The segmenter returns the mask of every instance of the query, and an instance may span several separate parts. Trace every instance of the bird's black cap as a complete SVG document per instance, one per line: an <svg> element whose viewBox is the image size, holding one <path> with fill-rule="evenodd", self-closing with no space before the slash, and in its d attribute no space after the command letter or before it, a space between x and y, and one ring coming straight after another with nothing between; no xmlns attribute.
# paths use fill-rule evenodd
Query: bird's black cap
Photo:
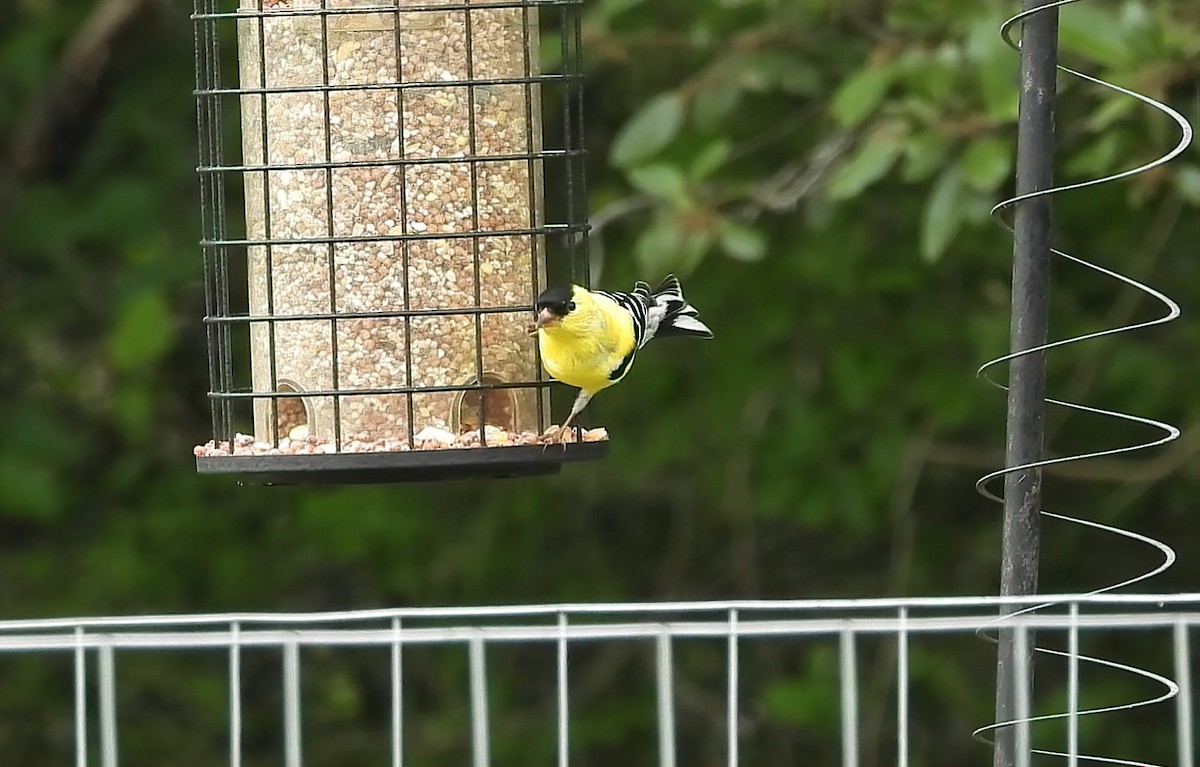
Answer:
<svg viewBox="0 0 1200 767"><path fill-rule="evenodd" d="M547 309L556 314L562 316L568 313L568 304L572 298L572 286L553 286L542 292L535 304L537 310Z"/></svg>

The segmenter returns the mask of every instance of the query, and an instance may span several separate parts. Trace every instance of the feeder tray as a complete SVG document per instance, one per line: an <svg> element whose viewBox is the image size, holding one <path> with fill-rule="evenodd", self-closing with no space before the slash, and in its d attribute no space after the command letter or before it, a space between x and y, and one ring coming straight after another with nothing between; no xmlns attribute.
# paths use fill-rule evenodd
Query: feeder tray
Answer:
<svg viewBox="0 0 1200 767"><path fill-rule="evenodd" d="M232 475L242 484L282 485L380 483L489 478L507 478L557 474L564 463L598 459L607 456L609 449L607 441L560 445L531 445L385 453L343 453L296 456L227 456L197 457L197 471L203 475Z"/></svg>
<svg viewBox="0 0 1200 767"><path fill-rule="evenodd" d="M208 341L213 440L196 451L198 472L272 483L368 482L553 473L565 462L602 457L608 448L594 443L543 447L489 438L492 427L510 435L541 435L552 423L551 387L528 331L535 297L550 283L588 284L579 18L583 0L254 0L196 0L197 86ZM237 39L238 83L223 86L219 40ZM544 72L543 27L559 38L558 61ZM240 438L248 431L254 454L219 448ZM452 436L434 450L421 439L428 430ZM225 159L230 147L240 148L240 159ZM304 439L317 450L293 450Z"/></svg>

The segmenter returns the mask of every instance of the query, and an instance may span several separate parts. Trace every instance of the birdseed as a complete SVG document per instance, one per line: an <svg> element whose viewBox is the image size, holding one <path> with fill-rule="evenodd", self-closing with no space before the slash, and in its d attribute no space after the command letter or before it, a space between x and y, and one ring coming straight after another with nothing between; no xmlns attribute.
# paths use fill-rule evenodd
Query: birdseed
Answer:
<svg viewBox="0 0 1200 767"><path fill-rule="evenodd" d="M298 88L296 92L241 95L244 164L286 167L244 173L248 239L298 242L248 247L249 306L252 317L291 316L288 320L250 322L252 384L255 392L295 392L297 397L255 399L253 440L204 448L234 454L329 452L349 452L430 448L430 440L408 439L432 427L479 442L479 390L399 394L354 393L399 386L448 387L538 381L535 342L526 332L534 284L535 236L495 233L536 228L543 224L541 161L485 159L541 151L539 86L489 82L537 74L537 17L518 8L462 8L460 0L397 0L378 12L340 13L336 11L382 6L378 0L261 0L266 16L238 20L240 74L243 88ZM507 445L540 433L537 388L485 390L484 419L512 437ZM411 316L305 319L306 315L434 310L463 313ZM333 14L271 17L270 12L323 7ZM351 238L413 234L426 239L369 241ZM335 424L334 397L303 393L337 389L340 423ZM372 164L328 168L291 167L331 162ZM288 436L300 424L309 431L301 441ZM258 0L243 0L242 11L258 11ZM369 87L321 92L323 85ZM400 89L385 86L418 82L431 86ZM474 315L475 307L508 310ZM333 244L302 242L312 238L332 238ZM428 8L454 2L455 10Z"/></svg>
<svg viewBox="0 0 1200 767"><path fill-rule="evenodd" d="M401 452L412 450L472 449L483 446L478 428L457 434L435 427L428 427L414 436L414 447L409 447L406 439L379 438L373 440L367 432L343 441L340 452L332 440L297 432L297 437L283 436L276 445L270 441L258 439L253 435L237 434L233 441L211 441L194 449L194 456L200 457L291 455L314 455L338 453ZM510 433L497 427L486 426L487 447L560 444L553 427L545 433L527 432ZM596 428L582 431L582 442L606 442L609 438L606 428ZM575 443L578 439L575 430L571 428L561 442Z"/></svg>

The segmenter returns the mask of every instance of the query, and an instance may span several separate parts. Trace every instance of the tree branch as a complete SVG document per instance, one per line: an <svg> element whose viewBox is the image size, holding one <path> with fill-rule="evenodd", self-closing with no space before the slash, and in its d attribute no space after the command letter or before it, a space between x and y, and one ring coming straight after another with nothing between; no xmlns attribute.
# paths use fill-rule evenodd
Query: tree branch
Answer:
<svg viewBox="0 0 1200 767"><path fill-rule="evenodd" d="M119 65L128 51L138 49L130 42L152 16L161 0L101 0L67 46L57 70L14 133L9 166L15 183L62 177L73 166L92 134Z"/></svg>

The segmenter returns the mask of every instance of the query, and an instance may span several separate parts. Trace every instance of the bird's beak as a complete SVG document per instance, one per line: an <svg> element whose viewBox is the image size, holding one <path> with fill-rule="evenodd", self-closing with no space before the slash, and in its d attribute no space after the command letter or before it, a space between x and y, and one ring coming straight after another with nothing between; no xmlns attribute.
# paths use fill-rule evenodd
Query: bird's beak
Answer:
<svg viewBox="0 0 1200 767"><path fill-rule="evenodd" d="M536 320L536 328L539 330L548 326L552 326L561 322L561 319L547 308L542 308L538 314Z"/></svg>

